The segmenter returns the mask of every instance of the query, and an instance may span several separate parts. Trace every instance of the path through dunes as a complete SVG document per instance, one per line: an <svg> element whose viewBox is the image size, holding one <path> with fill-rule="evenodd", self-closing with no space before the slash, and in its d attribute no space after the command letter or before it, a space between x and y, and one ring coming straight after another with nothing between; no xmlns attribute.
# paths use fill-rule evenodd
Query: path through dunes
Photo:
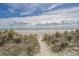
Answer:
<svg viewBox="0 0 79 59"><path fill-rule="evenodd" d="M43 34L39 34L38 37L38 41L40 46L40 50L39 51L36 55L37 56L51 56L52 54L50 51L50 49L47 44L43 41L42 42L43 36Z"/></svg>
<svg viewBox="0 0 79 59"><path fill-rule="evenodd" d="M35 41L39 41L36 43L36 46L38 44L39 47L39 51L37 51L38 52L33 54L34 56L75 56L75 55L79 55L76 51L72 50L71 49L74 49L75 48L74 45L72 43L74 43L77 42L77 41L74 42L72 41L72 42L68 42L73 45L71 45L67 47L67 50L66 49L61 52L57 53L52 52L51 49L49 48L50 46L54 45L53 43L52 45L48 46L48 44L46 43L46 41L43 41L43 38L45 34L46 33L51 35L52 33L55 33L53 31L28 31L26 30L24 31L24 30L20 30L20 31L19 30L15 32L19 33L24 35L27 35L27 36L31 34L31 35L35 35L35 37L37 37L37 38L35 38L37 40L31 41L28 43L35 42ZM62 39L64 40L63 37L61 37L62 39L55 43L60 43L52 48L52 51L55 47L56 49L54 51L59 48L59 49L62 48L62 42L64 43L64 41L61 42ZM78 36L79 35L78 33L79 31L76 32ZM51 41L50 42L52 42L52 39L50 37ZM76 38L75 34L73 36L75 36L74 38ZM60 39L60 37L59 38L58 37L54 37ZM78 46L79 41L76 46ZM35 46L34 44L33 47ZM65 44L64 46L66 46ZM70 46L72 46L71 48ZM57 46L58 48L56 48ZM27 50L25 49L25 51ZM70 38L69 38L70 41ZM57 39L54 39L57 40ZM69 47L70 47L70 50ZM59 44L61 44L59 45ZM78 48L77 49L78 50ZM69 34L69 33L68 34ZM71 34L71 33L70 33ZM64 35L65 35L65 34ZM37 36L36 35L37 35ZM48 36L47 36L48 37ZM51 37L51 36L50 36ZM70 36L69 36L70 37ZM77 39L78 40L78 39ZM66 40L65 41L66 41ZM32 45L32 44L31 44ZM27 45L28 46L28 45ZM74 47L74 48L73 48ZM35 50L35 49L34 49ZM37 50L38 50L38 49ZM76 50L76 49L75 50Z"/></svg>
<svg viewBox="0 0 79 59"><path fill-rule="evenodd" d="M21 31L18 33L25 34L37 34L37 37L40 48L38 53L35 54L35 56L51 56L55 55L51 53L53 52L51 52L49 47L48 46L45 41L42 41L43 37L45 33L46 32L36 31L30 32L32 31L28 32L30 31Z"/></svg>

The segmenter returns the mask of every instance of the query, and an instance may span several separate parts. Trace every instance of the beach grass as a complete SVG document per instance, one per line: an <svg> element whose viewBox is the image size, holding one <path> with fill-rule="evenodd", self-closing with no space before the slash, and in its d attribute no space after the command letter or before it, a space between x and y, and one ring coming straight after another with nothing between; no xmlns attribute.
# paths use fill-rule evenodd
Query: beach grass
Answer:
<svg viewBox="0 0 79 59"><path fill-rule="evenodd" d="M0 55L8 56L12 55L10 56L21 56L19 55L24 56L24 55L31 56L35 54L33 53L37 53L39 50L39 46L37 38L37 35L30 35L32 34L28 35L23 35L18 33L13 30L3 30L5 31L0 31Z"/></svg>
<svg viewBox="0 0 79 59"><path fill-rule="evenodd" d="M79 30L77 29L74 31L71 30L71 31L57 32L50 34L52 35L48 34L45 34L43 38L43 42L44 41L48 44L50 48L53 53L58 53L60 56L60 54L63 55L68 55L69 52L71 56L72 55L79 55ZM66 53L65 54L65 52L66 52Z"/></svg>

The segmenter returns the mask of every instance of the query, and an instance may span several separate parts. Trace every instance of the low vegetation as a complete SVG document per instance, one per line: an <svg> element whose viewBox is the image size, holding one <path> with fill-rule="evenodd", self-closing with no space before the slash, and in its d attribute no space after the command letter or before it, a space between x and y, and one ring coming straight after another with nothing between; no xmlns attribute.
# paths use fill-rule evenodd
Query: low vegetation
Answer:
<svg viewBox="0 0 79 59"><path fill-rule="evenodd" d="M78 30L70 31L58 32L51 34L53 35L46 34L44 35L43 40L44 41L46 41L49 46L54 53L63 53L64 51L71 52L76 52L77 55L79 55L79 30L77 29Z"/></svg>
<svg viewBox="0 0 79 59"><path fill-rule="evenodd" d="M28 35L25 35L19 34L13 30L3 30L5 31L0 31L0 55L5 55L9 56L7 55L11 56L9 55L14 56L15 56L19 55L17 56L22 55L20 56L24 55L22 56L26 55L31 56L35 54L33 53L37 53L39 51L39 47L37 39L37 35L30 35L32 34Z"/></svg>

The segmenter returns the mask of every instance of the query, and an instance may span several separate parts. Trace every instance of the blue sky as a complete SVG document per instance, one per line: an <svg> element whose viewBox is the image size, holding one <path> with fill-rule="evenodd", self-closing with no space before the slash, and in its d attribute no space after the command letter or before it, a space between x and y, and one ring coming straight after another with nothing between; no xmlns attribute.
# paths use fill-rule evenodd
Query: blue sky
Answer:
<svg viewBox="0 0 79 59"><path fill-rule="evenodd" d="M47 14L51 14L55 15L53 14L65 13L69 13L70 11L71 15L74 11L76 12L77 11L78 13L79 9L79 3L0 3L0 18L5 18L18 17L24 17L33 16ZM78 14L77 13L77 15L78 15Z"/></svg>
<svg viewBox="0 0 79 59"><path fill-rule="evenodd" d="M70 22L72 25L72 22L75 27L74 23L79 22L79 3L0 3L0 29L7 28L37 28L40 26L38 24L44 24L43 29L44 27L45 29L45 25L47 28L50 27L53 27L49 25L48 27L47 26L48 24L55 23L61 24L62 21L66 22ZM41 27L42 29L42 26L39 27Z"/></svg>

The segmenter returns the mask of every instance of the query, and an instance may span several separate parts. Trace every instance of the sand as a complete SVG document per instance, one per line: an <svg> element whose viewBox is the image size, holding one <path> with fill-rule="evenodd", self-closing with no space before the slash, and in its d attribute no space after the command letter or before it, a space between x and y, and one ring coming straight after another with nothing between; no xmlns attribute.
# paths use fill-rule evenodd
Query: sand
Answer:
<svg viewBox="0 0 79 59"><path fill-rule="evenodd" d="M50 34L57 32L62 32L66 30L61 31L63 30L58 31L48 30L16 30L18 33L26 35L25 34L27 35L32 34L37 34L38 41L40 48L38 53L34 55L37 56L53 56L66 55L75 55L64 51L64 53L60 54L56 54L52 52L51 51L49 47L46 43L47 42L43 41L42 42L43 36L45 33Z"/></svg>

